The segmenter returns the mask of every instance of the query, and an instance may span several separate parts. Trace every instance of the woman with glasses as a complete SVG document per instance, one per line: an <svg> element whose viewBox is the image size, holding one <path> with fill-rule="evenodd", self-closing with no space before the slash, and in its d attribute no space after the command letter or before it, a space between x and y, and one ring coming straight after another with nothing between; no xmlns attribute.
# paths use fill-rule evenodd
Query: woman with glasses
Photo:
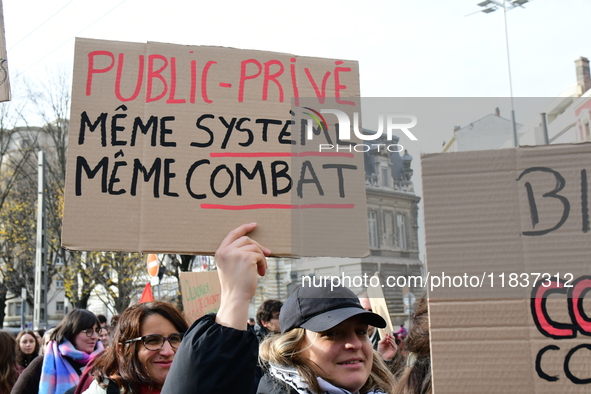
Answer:
<svg viewBox="0 0 591 394"><path fill-rule="evenodd" d="M182 314L171 305L165 302L154 301L145 303L136 304L126 309L119 318L112 343L105 353L95 360L89 372L95 378L84 394L122 393L127 394L159 394L171 366L177 350L181 343L184 332L188 330L188 325Z"/></svg>
<svg viewBox="0 0 591 394"><path fill-rule="evenodd" d="M51 334L44 356L36 358L25 370L18 380L12 391L13 394L63 394L68 390L78 384L82 372L86 365L104 349L99 340L100 330L100 325L98 320L92 312L81 309L75 309L68 313Z"/></svg>

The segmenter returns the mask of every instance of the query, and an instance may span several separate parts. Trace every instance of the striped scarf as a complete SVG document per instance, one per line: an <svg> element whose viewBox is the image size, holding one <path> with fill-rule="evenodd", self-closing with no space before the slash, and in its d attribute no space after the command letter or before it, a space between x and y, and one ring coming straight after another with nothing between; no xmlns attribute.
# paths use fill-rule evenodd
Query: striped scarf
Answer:
<svg viewBox="0 0 591 394"><path fill-rule="evenodd" d="M44 357L41 377L39 385L39 394L62 394L72 387L77 385L80 379L78 373L64 357L64 355L83 365L85 365L103 350L102 344L98 340L95 350L90 354L77 350L72 343L65 339L59 345L54 341L50 341L47 348L47 352Z"/></svg>

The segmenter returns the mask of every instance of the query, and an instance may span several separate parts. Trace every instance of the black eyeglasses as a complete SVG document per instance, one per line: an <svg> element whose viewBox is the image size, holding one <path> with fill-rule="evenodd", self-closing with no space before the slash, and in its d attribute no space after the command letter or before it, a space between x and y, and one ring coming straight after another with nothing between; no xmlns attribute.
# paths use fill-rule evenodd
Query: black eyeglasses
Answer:
<svg viewBox="0 0 591 394"><path fill-rule="evenodd" d="M183 334L179 333L174 333L167 337L157 334L155 334L139 337L125 341L125 344L142 340L144 346L147 350L154 351L160 350L163 346L165 341L168 341L172 348L177 349L181 342Z"/></svg>
<svg viewBox="0 0 591 394"><path fill-rule="evenodd" d="M90 338L95 332L100 336L101 334L101 329L100 327L98 328L90 328L85 330L81 330L86 334L86 336Z"/></svg>

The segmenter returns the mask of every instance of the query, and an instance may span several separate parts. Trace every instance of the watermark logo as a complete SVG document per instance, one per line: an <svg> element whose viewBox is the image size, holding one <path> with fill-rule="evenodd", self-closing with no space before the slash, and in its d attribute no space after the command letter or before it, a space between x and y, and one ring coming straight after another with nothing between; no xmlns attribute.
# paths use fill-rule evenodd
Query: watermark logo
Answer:
<svg viewBox="0 0 591 394"><path fill-rule="evenodd" d="M382 136L385 130L387 140L391 141L393 138L393 132L396 130L402 131L410 140L414 141L418 140L414 134L409 130L417 125L417 116L410 114L394 114L378 115L378 129L375 134L365 134L359 130L359 112L353 112L353 131L356 137L364 141L369 141L376 140ZM306 119L306 138L311 141L314 137L313 125L314 121L323 130L328 131L328 124L322 114L332 114L336 116L338 125L338 139L344 141L351 140L351 122L348 115L343 111L335 109L322 109L318 111L308 107L302 107L311 112L302 112L313 119ZM407 120L407 122L400 122L400 120Z"/></svg>
<svg viewBox="0 0 591 394"><path fill-rule="evenodd" d="M353 121L351 122L348 114L343 111L336 109L322 109L318 111L308 107L301 107L306 110L301 112L311 118L306 119L306 139L310 140L314 139L314 128L320 129L321 131L328 132L329 126L324 115L329 114L336 116L337 120L336 127L336 131L337 141L346 142L351 141L351 127L356 137L363 141L375 141L384 135L388 141L392 141L395 137L395 133L403 132L406 137L412 141L418 141L417 137L409 130L417 125L417 116L409 114L394 114L378 115L378 130L372 134L364 133L359 126L359 112L353 112ZM377 149L379 152L382 147L390 152L400 152L404 151L404 147L399 144L363 144L348 144L344 145L332 144L319 144L319 151L344 150L359 152L367 152L372 149Z"/></svg>
<svg viewBox="0 0 591 394"><path fill-rule="evenodd" d="M307 139L309 140L313 139L313 132L312 118L315 122L321 130L328 131L328 125L326 121L322 115L317 111L311 108L307 107L303 107L303 108L312 112L313 113L305 112L302 113L311 117L311 119L307 119L306 131Z"/></svg>

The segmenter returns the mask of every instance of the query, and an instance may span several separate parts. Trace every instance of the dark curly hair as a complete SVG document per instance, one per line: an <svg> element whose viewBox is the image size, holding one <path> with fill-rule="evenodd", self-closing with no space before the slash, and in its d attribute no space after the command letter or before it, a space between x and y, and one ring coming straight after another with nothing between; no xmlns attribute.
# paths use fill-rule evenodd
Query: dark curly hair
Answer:
<svg viewBox="0 0 591 394"><path fill-rule="evenodd" d="M263 327L262 321L268 322L272 319L275 312L279 312L284 303L278 300L265 300L259 307L256 314L256 318L257 324L261 327Z"/></svg>
<svg viewBox="0 0 591 394"><path fill-rule="evenodd" d="M119 317L114 333L113 344L102 354L96 360L90 373L103 388L105 379L109 379L115 382L124 393L140 393L140 386L147 386L151 388L157 388L138 358L138 347L143 345L141 341L125 344L126 340L139 337L142 324L148 316L157 314L170 321L179 333L187 332L188 324L181 312L169 303L157 301L134 304L127 308Z"/></svg>

